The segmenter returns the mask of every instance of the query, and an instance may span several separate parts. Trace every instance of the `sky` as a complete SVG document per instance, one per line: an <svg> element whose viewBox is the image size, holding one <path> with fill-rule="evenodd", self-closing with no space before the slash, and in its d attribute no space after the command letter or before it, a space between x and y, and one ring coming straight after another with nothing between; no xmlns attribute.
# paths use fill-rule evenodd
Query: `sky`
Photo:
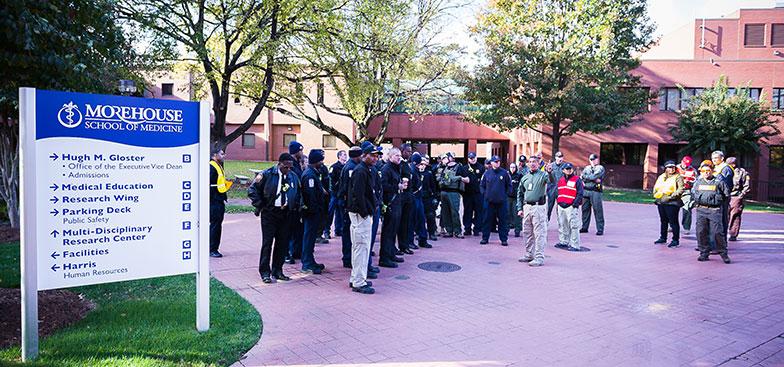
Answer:
<svg viewBox="0 0 784 367"><path fill-rule="evenodd" d="M743 8L770 8L775 6L777 0L648 0L649 9L649 16L657 25L656 36L664 35L698 18L719 18ZM456 0L456 2L462 1L467 5L453 12L447 20L447 25L438 41L451 43L456 42L465 48L466 55L461 62L464 66L470 67L478 63L477 53L480 49L480 45L467 29L476 23L476 15L487 4L488 0Z"/></svg>

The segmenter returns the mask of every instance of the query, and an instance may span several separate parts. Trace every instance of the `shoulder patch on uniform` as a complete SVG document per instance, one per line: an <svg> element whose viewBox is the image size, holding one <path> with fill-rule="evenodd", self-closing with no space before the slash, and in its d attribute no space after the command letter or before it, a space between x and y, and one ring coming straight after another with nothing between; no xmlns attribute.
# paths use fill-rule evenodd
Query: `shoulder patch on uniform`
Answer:
<svg viewBox="0 0 784 367"><path fill-rule="evenodd" d="M350 178L352 176L353 170L349 170L348 173L348 177Z"/></svg>
<svg viewBox="0 0 784 367"><path fill-rule="evenodd" d="M315 187L315 183L313 178L310 178L308 182L308 186L311 188Z"/></svg>

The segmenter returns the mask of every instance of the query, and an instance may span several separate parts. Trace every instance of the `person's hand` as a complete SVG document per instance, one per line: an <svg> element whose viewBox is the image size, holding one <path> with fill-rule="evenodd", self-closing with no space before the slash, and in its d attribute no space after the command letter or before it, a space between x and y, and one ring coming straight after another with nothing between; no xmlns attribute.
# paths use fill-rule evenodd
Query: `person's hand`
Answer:
<svg viewBox="0 0 784 367"><path fill-rule="evenodd" d="M524 214L522 210L521 210L517 212L517 214L519 217L523 217Z"/></svg>
<svg viewBox="0 0 784 367"><path fill-rule="evenodd" d="M552 164L552 162L545 164L545 170L549 173L553 171Z"/></svg>
<svg viewBox="0 0 784 367"><path fill-rule="evenodd" d="M470 178L468 177L463 177L461 178L462 182L467 183L471 182L470 181Z"/></svg>
<svg viewBox="0 0 784 367"><path fill-rule="evenodd" d="M254 179L254 183L257 183L261 181L262 177L262 176L260 173L256 175Z"/></svg>

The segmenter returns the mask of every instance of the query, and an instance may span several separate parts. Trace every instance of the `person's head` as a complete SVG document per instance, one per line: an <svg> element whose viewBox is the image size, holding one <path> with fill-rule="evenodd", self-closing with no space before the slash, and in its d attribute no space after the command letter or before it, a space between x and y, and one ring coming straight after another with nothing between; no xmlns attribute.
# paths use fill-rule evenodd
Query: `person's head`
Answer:
<svg viewBox="0 0 784 367"><path fill-rule="evenodd" d="M447 165L450 165L455 163L455 157L454 153L450 152L448 152L447 154L446 152L447 161Z"/></svg>
<svg viewBox="0 0 784 367"><path fill-rule="evenodd" d="M501 164L500 157L496 155L495 155L491 157L489 161L490 161L491 168L495 170L499 169Z"/></svg>
<svg viewBox="0 0 784 367"><path fill-rule="evenodd" d="M595 154L590 154L589 159L589 164L592 166L598 165L599 163L599 156Z"/></svg>
<svg viewBox="0 0 784 367"><path fill-rule="evenodd" d="M387 154L387 158L389 162L391 162L395 164L400 164L400 163L402 159L401 151L397 148L391 148Z"/></svg>
<svg viewBox="0 0 784 367"><path fill-rule="evenodd" d="M449 161L448 155L444 154L440 156L440 161L442 165L446 165Z"/></svg>
<svg viewBox="0 0 784 367"><path fill-rule="evenodd" d="M527 163L528 167L531 172L537 171L540 167L540 165L541 157L540 157L536 155L531 155L533 156L528 157L528 161Z"/></svg>
<svg viewBox="0 0 784 367"><path fill-rule="evenodd" d="M561 164L564 160L564 156L562 152L559 151L554 154L556 164Z"/></svg>
<svg viewBox="0 0 784 367"><path fill-rule="evenodd" d="M668 175L672 175L676 173L677 170L675 162L671 160L667 161L666 160L664 167L665 167L665 171Z"/></svg>
<svg viewBox="0 0 784 367"><path fill-rule="evenodd" d="M289 154L293 155L295 158L300 159L302 158L304 154L303 152L304 148L303 145L296 141L291 141L288 148L289 152Z"/></svg>
<svg viewBox="0 0 784 367"><path fill-rule="evenodd" d="M295 157L288 153L283 153L279 155L278 164L278 168L283 175L287 175L293 166L295 161Z"/></svg>
<svg viewBox="0 0 784 367"><path fill-rule="evenodd" d="M714 165L712 161L710 160L704 160L701 164L699 168L700 175L702 178L709 179L713 176L713 171Z"/></svg>
<svg viewBox="0 0 784 367"><path fill-rule="evenodd" d="M711 154L711 160L714 165L718 165L722 163L724 161L724 157L725 157L723 152L719 150L715 151Z"/></svg>
<svg viewBox="0 0 784 367"><path fill-rule="evenodd" d="M517 164L515 163L510 163L509 168L510 174L513 174L517 172Z"/></svg>
<svg viewBox="0 0 784 367"><path fill-rule="evenodd" d="M212 145L211 152L211 156L212 160L214 160L219 163L222 163L224 159L225 155L224 149L220 146L222 145L216 143Z"/></svg>
<svg viewBox="0 0 784 367"><path fill-rule="evenodd" d="M337 152L337 155L338 161L344 164L345 164L348 158L347 152L345 150L341 150Z"/></svg>
<svg viewBox="0 0 784 367"><path fill-rule="evenodd" d="M726 161L727 165L728 165L732 168L735 169L737 165L737 161L736 157L728 157Z"/></svg>
<svg viewBox="0 0 784 367"><path fill-rule="evenodd" d="M467 157L470 164L475 164L477 161L476 153L474 152L469 152Z"/></svg>
<svg viewBox="0 0 784 367"><path fill-rule="evenodd" d="M381 152L378 148L371 143L366 141L361 144L362 160L366 165L374 165L377 161Z"/></svg>
<svg viewBox="0 0 784 367"><path fill-rule="evenodd" d="M527 163L527 157L524 155L520 155L518 159L520 166L526 165Z"/></svg>
<svg viewBox="0 0 784 367"><path fill-rule="evenodd" d="M361 159L362 154L362 149L358 146L353 146L349 149L348 153L348 157L354 161L358 163Z"/></svg>
<svg viewBox="0 0 784 367"><path fill-rule="evenodd" d="M407 143L405 143L401 145L399 149L402 159L409 160L412 155L413 150L411 145Z"/></svg>
<svg viewBox="0 0 784 367"><path fill-rule="evenodd" d="M683 157L681 163L684 168L691 166L692 162L692 157L687 155Z"/></svg>
<svg viewBox="0 0 784 367"><path fill-rule="evenodd" d="M324 152L320 149L312 149L308 155L308 159L309 165L316 169L320 168L323 163L324 157Z"/></svg>
<svg viewBox="0 0 784 367"><path fill-rule="evenodd" d="M574 171L574 168L572 164L567 162L567 163L564 164L562 168L562 172L565 176L569 177L573 175Z"/></svg>

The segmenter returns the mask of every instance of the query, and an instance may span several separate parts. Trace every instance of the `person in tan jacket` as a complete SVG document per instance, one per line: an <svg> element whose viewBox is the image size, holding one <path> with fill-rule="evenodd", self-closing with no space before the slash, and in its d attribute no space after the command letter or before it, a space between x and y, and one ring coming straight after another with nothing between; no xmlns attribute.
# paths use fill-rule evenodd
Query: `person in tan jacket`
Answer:
<svg viewBox="0 0 784 367"><path fill-rule="evenodd" d="M730 214L728 236L729 236L728 241L737 241L737 237L741 226L741 218L744 207L744 198L750 193L750 181L748 173L744 168L737 167L737 159L734 157L728 157L727 164L734 170L733 181L733 185L730 200Z"/></svg>

